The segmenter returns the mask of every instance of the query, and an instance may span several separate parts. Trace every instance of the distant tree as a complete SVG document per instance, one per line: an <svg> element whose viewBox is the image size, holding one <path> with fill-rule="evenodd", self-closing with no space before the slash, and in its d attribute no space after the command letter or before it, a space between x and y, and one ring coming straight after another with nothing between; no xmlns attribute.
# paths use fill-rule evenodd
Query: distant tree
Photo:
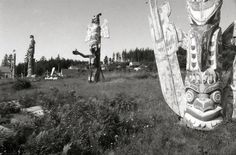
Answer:
<svg viewBox="0 0 236 155"><path fill-rule="evenodd" d="M26 76L27 70L27 66L26 68L27 64L28 63L19 63L16 67L16 74L20 77L22 75Z"/></svg>
<svg viewBox="0 0 236 155"><path fill-rule="evenodd" d="M9 66L8 56L9 55L5 54L4 58L3 58L1 66Z"/></svg>
<svg viewBox="0 0 236 155"><path fill-rule="evenodd" d="M109 64L113 63L112 62L112 58L109 58Z"/></svg>
<svg viewBox="0 0 236 155"><path fill-rule="evenodd" d="M40 59L40 61L46 61L47 60L45 56L42 56Z"/></svg>
<svg viewBox="0 0 236 155"><path fill-rule="evenodd" d="M126 48L124 51L123 49L121 56L122 54L122 60L125 62L129 61L127 59L127 53Z"/></svg>
<svg viewBox="0 0 236 155"><path fill-rule="evenodd" d="M115 62L115 58L116 54L114 53L113 52L112 58L112 62Z"/></svg>
<svg viewBox="0 0 236 155"><path fill-rule="evenodd" d="M108 57L106 55L104 59L104 64L107 65L108 65Z"/></svg>
<svg viewBox="0 0 236 155"><path fill-rule="evenodd" d="M60 60L60 55L58 54L56 58L56 60Z"/></svg>
<svg viewBox="0 0 236 155"><path fill-rule="evenodd" d="M126 50L124 50L120 53L122 53L121 56L124 62L130 61L145 62L151 62L155 61L154 51L152 49L146 48L148 49L140 48L142 49L137 48L136 49L132 49L128 51Z"/></svg>
<svg viewBox="0 0 236 155"><path fill-rule="evenodd" d="M116 55L116 60L117 62L121 62L121 56L119 52L117 52Z"/></svg>

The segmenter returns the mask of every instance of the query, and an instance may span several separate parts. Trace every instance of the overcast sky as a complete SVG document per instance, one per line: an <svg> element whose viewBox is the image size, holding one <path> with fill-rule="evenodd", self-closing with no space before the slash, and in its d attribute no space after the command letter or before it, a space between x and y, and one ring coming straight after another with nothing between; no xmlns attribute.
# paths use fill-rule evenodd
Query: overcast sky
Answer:
<svg viewBox="0 0 236 155"><path fill-rule="evenodd" d="M5 53L10 54L13 49L16 49L17 55L17 62L22 62L25 54L29 45L29 35L33 34L35 36L36 44L36 51L35 56L37 60L44 55L46 58L55 57L59 54L62 57L74 59L82 59L72 55L72 51L76 48L80 51L89 54L88 44L84 42L87 27L91 20L92 16L100 12L103 14L101 20L106 19L109 21L110 33L111 38L102 40L102 58L107 54L110 58L113 52L121 51L124 49L133 49L137 47L142 48L152 48L148 19L149 11L148 5L146 4L147 0L0 0L0 61L2 60ZM172 11L171 19L178 27L186 31L189 29L185 0L170 0ZM222 10L222 16L221 25L223 30L236 19L236 0L225 0ZM164 0L159 0L160 4Z"/></svg>

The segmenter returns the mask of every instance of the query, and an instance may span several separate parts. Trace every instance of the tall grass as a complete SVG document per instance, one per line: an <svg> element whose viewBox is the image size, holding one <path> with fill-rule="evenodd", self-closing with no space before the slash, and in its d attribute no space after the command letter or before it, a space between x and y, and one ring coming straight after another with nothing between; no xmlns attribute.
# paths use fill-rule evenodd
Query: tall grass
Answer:
<svg viewBox="0 0 236 155"><path fill-rule="evenodd" d="M15 128L17 135L6 141L2 148L17 151L21 148L24 153L39 154L58 154L62 152L69 154L131 154L129 155L157 154L235 154L236 134L236 121L231 121L225 122L213 131L207 132L193 130L179 124L178 117L172 112L163 99L158 79L150 77L146 78L135 78L135 75L140 73L113 73L104 75L111 80L92 84L87 84L86 77L65 79L54 81L50 81L32 82L33 88L29 90L21 90L14 93L11 97L20 99L20 103L25 107L36 105L40 105L46 110L46 116L40 119L31 118L34 123L29 125L22 125Z"/></svg>
<svg viewBox="0 0 236 155"><path fill-rule="evenodd" d="M25 138L28 140L22 142L16 141L11 142L12 139L4 141L2 145L3 150L8 153L13 153L20 150L10 150L12 149L11 145L16 145L16 148L21 148L23 152L33 154L50 154L63 152L63 148L68 145L70 145L70 149L66 152L69 154L103 154L105 151L113 149L120 144L130 144L130 138L143 131L144 128L149 128L153 127L153 120L138 117L136 113L138 110L138 101L134 98L128 96L124 94L119 94L112 99L106 98L102 99L102 100L95 98L84 99L83 97L76 97L74 92L61 92L57 89L53 89L47 94L42 93L37 96L33 94L33 98L27 96L20 102L26 107L33 105L28 103L33 101L36 105L41 105L46 110L46 115L42 118L38 119L32 118L34 122L34 127L32 124L21 127L17 126L17 134L13 137L19 140L22 136L18 134L29 128L32 134Z"/></svg>

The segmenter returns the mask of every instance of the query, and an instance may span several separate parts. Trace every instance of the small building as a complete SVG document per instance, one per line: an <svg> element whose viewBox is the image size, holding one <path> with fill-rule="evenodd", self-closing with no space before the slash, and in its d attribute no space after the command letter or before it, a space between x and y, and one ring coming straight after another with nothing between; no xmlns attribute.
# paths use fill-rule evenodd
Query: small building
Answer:
<svg viewBox="0 0 236 155"><path fill-rule="evenodd" d="M0 79L9 78L11 78L11 69L8 67L4 67L0 66Z"/></svg>
<svg viewBox="0 0 236 155"><path fill-rule="evenodd" d="M67 69L74 70L79 70L79 67L77 66L71 66Z"/></svg>
<svg viewBox="0 0 236 155"><path fill-rule="evenodd" d="M129 65L131 67L139 67L141 64L138 62L130 62Z"/></svg>

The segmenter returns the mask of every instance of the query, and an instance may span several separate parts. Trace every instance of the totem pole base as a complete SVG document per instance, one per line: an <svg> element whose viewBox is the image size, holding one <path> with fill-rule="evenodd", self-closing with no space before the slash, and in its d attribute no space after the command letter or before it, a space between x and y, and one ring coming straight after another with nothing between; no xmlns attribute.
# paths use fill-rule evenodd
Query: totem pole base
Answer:
<svg viewBox="0 0 236 155"><path fill-rule="evenodd" d="M198 119L187 113L186 113L184 117L181 121L181 125L182 124L190 128L198 130L209 131L215 129L218 125L222 123L223 119L220 115L218 118L217 118L213 120L209 121L203 121Z"/></svg>
<svg viewBox="0 0 236 155"><path fill-rule="evenodd" d="M100 68L99 70L101 71L94 71L90 72L89 76L88 77L88 82L90 83L97 82L101 81L101 76L103 81L104 79L105 81L105 79L102 69Z"/></svg>

